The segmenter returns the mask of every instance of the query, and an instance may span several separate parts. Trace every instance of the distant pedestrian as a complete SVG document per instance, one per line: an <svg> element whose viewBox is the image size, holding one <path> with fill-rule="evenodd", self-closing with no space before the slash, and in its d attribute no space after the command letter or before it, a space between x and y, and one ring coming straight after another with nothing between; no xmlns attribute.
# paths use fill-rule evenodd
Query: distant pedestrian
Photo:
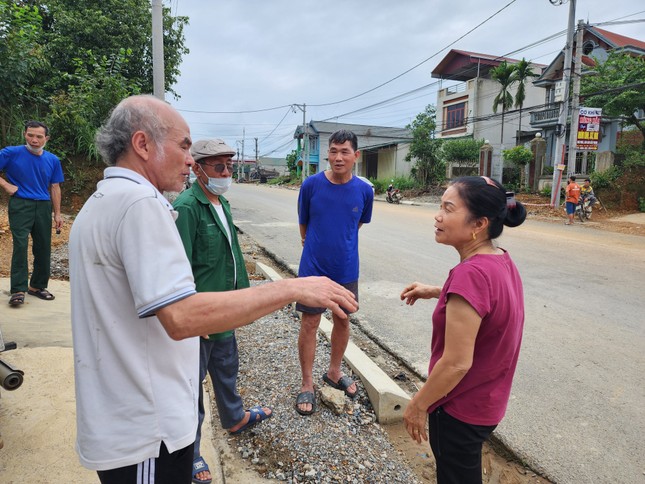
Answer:
<svg viewBox="0 0 645 484"><path fill-rule="evenodd" d="M506 411L521 344L524 321L524 298L521 278L508 252L495 244L493 240L501 235L504 225L514 227L522 224L526 216L525 208L497 182L487 177L466 177L456 179L443 194L439 211L435 217L435 242L455 247L460 257L460 263L452 269L443 286L430 286L415 282L404 289L399 297L411 306L419 299L438 299L432 318L432 345L427 381L404 410L404 423L409 435L418 443L428 440L426 426L429 420L430 445L436 460L438 484L470 484L482 482L481 459L482 445L502 419Z"/></svg>
<svg viewBox="0 0 645 484"><path fill-rule="evenodd" d="M71 230L69 246L72 326L74 349L77 432L76 448L83 466L96 470L102 483L190 484L194 447L198 418L199 336L228 331L249 323L293 301L329 308L341 318L347 317L341 308L358 309L352 293L326 278L287 279L250 288L224 292L196 292L192 270L175 223L177 214L161 193L181 190L192 166L190 129L180 114L168 104L151 96L134 96L121 101L97 134L96 144L107 165L104 178L78 214Z"/></svg>
<svg viewBox="0 0 645 484"><path fill-rule="evenodd" d="M233 222L229 203L224 196L231 184L233 171L232 157L236 151L219 138L196 141L191 148L191 154L195 162L192 168L196 177L195 182L176 199L173 205L179 214L176 224L192 269L197 292L224 291L246 288L250 285L244 259ZM235 332L231 330L200 337L200 359L199 382L203 381L208 371L211 377L221 425L232 434L237 434L272 416L272 409L258 405L246 410L237 389L239 357ZM193 456L193 482L207 484L211 482L210 470L200 453L201 431L205 413L203 403L203 387L199 386L198 424Z"/></svg>
<svg viewBox="0 0 645 484"><path fill-rule="evenodd" d="M565 190L566 198L566 212L568 216L568 220L564 225L572 225L574 221L575 210L579 200L581 190L579 185L576 182L576 177L572 175L568 178L568 182Z"/></svg>
<svg viewBox="0 0 645 484"><path fill-rule="evenodd" d="M49 139L49 129L43 122L29 121L25 125L24 137L26 141L26 145L7 147L0 151L0 171L5 172L6 180L0 176L0 186L10 197L8 207L9 222L13 240L13 250L11 266L9 305L16 307L23 304L26 292L41 299L49 301L54 299L54 295L47 290L51 267L51 249L52 209L56 229L60 230L63 223L61 215L61 194L60 185L64 180L61 164L58 157L43 149ZM32 239L33 269L30 279L28 268L28 241L30 234Z"/></svg>
<svg viewBox="0 0 645 484"><path fill-rule="evenodd" d="M371 221L373 201L373 189L351 173L360 154L356 135L350 131L340 130L330 135L328 155L330 168L306 179L300 190L298 202L299 226L303 249L299 269L299 276L325 275L353 292L358 300L359 257L358 252L358 231L363 224ZM296 411L304 416L314 413L316 399L313 378L313 368L315 356L317 331L325 308L297 304L296 309L302 312L302 318L298 344L302 378L301 388L296 400ZM341 371L341 362L350 337L349 320L334 313L331 337L331 352L329 366L322 379L331 386L344 391L347 396L354 398L357 393L356 383ZM353 312L346 307L348 313Z"/></svg>

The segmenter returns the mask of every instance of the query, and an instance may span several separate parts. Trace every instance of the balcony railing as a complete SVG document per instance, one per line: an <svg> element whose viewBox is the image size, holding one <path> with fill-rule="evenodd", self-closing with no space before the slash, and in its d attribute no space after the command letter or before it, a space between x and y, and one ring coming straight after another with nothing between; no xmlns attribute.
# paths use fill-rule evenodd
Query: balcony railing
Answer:
<svg viewBox="0 0 645 484"><path fill-rule="evenodd" d="M530 124L534 127L548 126L551 125L556 124L559 117L560 111L560 106L555 106L538 111L534 111L530 113Z"/></svg>

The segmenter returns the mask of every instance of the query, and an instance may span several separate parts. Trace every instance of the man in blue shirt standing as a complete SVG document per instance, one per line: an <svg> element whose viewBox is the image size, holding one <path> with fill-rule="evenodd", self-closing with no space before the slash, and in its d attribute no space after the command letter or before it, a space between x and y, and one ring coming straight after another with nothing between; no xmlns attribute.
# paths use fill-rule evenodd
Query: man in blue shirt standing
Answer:
<svg viewBox="0 0 645 484"><path fill-rule="evenodd" d="M358 254L358 231L362 224L370 222L373 203L373 190L369 185L352 174L353 167L360 154L356 135L350 131L340 130L330 135L328 157L330 168L306 179L300 190L298 202L299 225L303 249L299 270L299 277L310 276L326 276L353 292L358 302L359 259ZM297 304L296 309L303 312L298 342L302 379L302 386L296 400L296 411L302 415L311 415L315 410L315 393L313 379L313 369L316 347L316 334L325 308L316 308ZM356 383L341 371L342 359L349 340L349 319L342 319L333 314L330 363L328 370L323 376L323 380L332 387L342 390L351 398L355 398L357 391Z"/></svg>
<svg viewBox="0 0 645 484"><path fill-rule="evenodd" d="M11 268L10 306L21 306L24 302L25 292L45 300L53 300L54 296L47 289L50 273L52 207L57 231L62 227L60 183L64 181L60 159L44 149L49 137L49 131L46 125L37 121L28 121L25 126L25 145L7 147L0 151L0 171L4 172L6 179L0 177L0 187L11 196L8 207L9 222L13 240L13 250ZM32 234L33 270L28 285L28 236Z"/></svg>

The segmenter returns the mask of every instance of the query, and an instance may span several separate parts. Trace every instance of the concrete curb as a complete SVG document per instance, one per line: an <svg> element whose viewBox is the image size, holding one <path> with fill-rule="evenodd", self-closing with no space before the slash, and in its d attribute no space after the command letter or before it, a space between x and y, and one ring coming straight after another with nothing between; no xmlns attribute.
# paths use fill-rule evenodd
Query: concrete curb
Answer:
<svg viewBox="0 0 645 484"><path fill-rule="evenodd" d="M377 365L359 348L350 340L344 358L346 362L361 379L367 391L379 423L394 423L402 420L403 412L411 397L402 389ZM260 262L256 262L256 271L273 281L279 280L283 278L272 268ZM332 324L324 315L321 320L319 331L330 341L331 336Z"/></svg>

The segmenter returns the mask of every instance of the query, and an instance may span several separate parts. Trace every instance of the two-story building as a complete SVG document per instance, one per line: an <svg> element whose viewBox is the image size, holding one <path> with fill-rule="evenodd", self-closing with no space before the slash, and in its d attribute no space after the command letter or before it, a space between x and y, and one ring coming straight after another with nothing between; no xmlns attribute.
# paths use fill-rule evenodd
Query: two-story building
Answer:
<svg viewBox="0 0 645 484"><path fill-rule="evenodd" d="M431 76L445 82L450 82L449 86L438 90L436 119L437 127L437 137L446 139L463 138L484 139L493 147L493 154L497 161L494 165L501 171L500 151L530 141L537 132L528 125L528 109L543 104L544 93L528 80L525 84L526 95L522 110L516 108L508 109L503 117L503 131L502 127L502 110L500 105L496 114L493 109L494 100L501 90L501 85L491 77L491 70L502 63L517 64L520 60L504 57L452 49L439 63L432 72ZM545 65L531 63L531 69L535 74L540 75ZM508 91L515 97L518 84L514 83ZM448 167L448 177L452 176L454 165ZM500 180L501 172L492 174Z"/></svg>
<svg viewBox="0 0 645 484"><path fill-rule="evenodd" d="M535 86L543 89L543 108L530 112L530 127L540 130L547 143L545 162L546 166L554 166L554 160L561 160L555 155L557 135L563 135L568 144L569 137L568 130L570 119L566 125L566 131L562 132L558 127L559 114L562 107L562 96L557 95L564 87L562 83L565 54L563 49L546 68L540 77L533 82ZM606 60L611 50L619 49L636 56L645 56L645 42L610 32L587 24L583 24L583 39L581 47L581 75L593 74L593 67L599 62ZM575 174L589 174L598 163L605 167L612 165L617 140L621 134L621 120L602 116L597 151L576 151ZM565 149L564 164L568 163L568 149ZM572 73L575 69L575 55L572 55ZM574 37L573 54L579 47Z"/></svg>
<svg viewBox="0 0 645 484"><path fill-rule="evenodd" d="M305 126L301 125L295 130L294 138L298 140L298 164L302 168L302 160L307 159L309 166L308 174L314 174L329 167L326 155L329 147L328 142L329 136L337 130L344 129L354 132L357 136L360 155L355 167L355 173L368 178L383 179L410 175L412 164L405 161L412 137L410 130L403 128L372 126L321 121L311 121ZM306 134L308 141L308 149L304 151L303 140Z"/></svg>

